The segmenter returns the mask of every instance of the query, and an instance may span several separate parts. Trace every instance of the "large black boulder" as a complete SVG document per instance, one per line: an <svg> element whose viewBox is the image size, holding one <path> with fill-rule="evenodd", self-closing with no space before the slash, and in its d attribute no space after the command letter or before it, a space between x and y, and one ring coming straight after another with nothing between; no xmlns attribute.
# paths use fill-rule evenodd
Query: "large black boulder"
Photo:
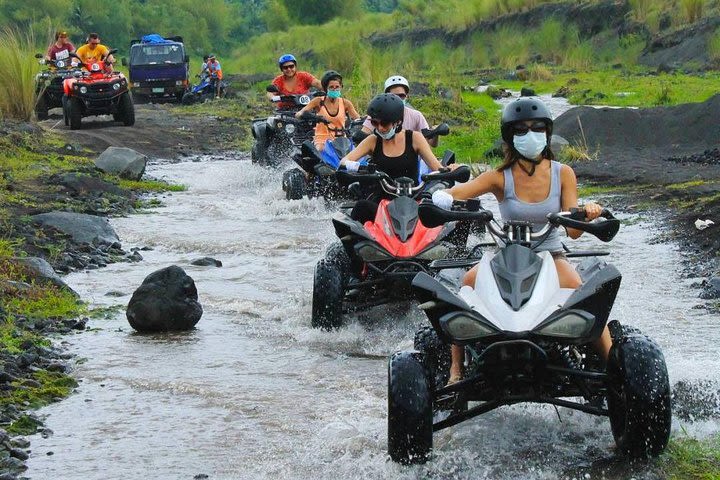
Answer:
<svg viewBox="0 0 720 480"><path fill-rule="evenodd" d="M126 315L131 327L140 332L150 332L188 330L193 328L201 318L203 312L202 307L199 303L197 291L194 281L179 266L173 265L154 272L146 277L141 285L133 294L128 305Z"/></svg>

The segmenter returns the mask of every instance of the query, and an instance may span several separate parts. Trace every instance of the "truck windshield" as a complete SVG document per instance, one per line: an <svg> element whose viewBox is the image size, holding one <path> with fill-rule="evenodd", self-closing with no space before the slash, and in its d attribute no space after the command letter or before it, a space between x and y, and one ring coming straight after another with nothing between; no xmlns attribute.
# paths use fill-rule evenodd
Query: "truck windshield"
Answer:
<svg viewBox="0 0 720 480"><path fill-rule="evenodd" d="M130 61L131 65L177 64L185 62L182 46L175 44L163 44L161 45L136 45L131 48L131 52Z"/></svg>

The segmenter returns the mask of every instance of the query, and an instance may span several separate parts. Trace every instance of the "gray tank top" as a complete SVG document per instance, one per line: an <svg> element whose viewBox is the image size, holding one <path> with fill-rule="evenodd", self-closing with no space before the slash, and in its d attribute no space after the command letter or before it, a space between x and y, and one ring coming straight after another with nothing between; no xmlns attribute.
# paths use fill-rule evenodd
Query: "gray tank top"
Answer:
<svg viewBox="0 0 720 480"><path fill-rule="evenodd" d="M546 214L561 211L561 200L560 189L561 185L560 176L561 163L551 160L551 185L549 195L545 200L535 203L529 203L518 199L515 190L514 181L511 168L507 168L503 171L504 175L504 200L498 204L503 221L516 220L533 222L533 231L537 231L547 224ZM559 252L563 250L558 229L554 229L543 243L534 250L541 251Z"/></svg>

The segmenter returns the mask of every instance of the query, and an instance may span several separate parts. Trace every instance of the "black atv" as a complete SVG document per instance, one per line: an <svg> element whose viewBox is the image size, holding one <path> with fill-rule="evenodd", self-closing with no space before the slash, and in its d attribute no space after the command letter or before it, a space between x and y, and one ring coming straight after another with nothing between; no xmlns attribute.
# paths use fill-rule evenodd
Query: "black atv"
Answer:
<svg viewBox="0 0 720 480"><path fill-rule="evenodd" d="M50 67L36 75L35 84L35 91L37 99L35 106L35 112L38 120L46 120L49 116L49 109L63 107L63 82L65 78L74 76L80 72L80 68L72 64L70 58L54 60L49 60L43 59L43 55L39 53L34 56L39 59L41 64Z"/></svg>
<svg viewBox="0 0 720 480"><path fill-rule="evenodd" d="M280 95L278 102L285 106L275 111L273 115L266 118L257 118L252 120L251 130L253 137L253 145L251 151L251 162L266 166L275 166L285 158L292 158L305 140L312 140L317 119L299 120L293 116L307 104L313 96L325 95L322 91L309 94ZM277 92L277 86L271 85L266 89L270 92Z"/></svg>
<svg viewBox="0 0 720 480"><path fill-rule="evenodd" d="M433 433L505 405L527 402L551 404L609 418L618 449L632 458L659 455L667 445L671 426L670 384L663 355L657 344L635 329L608 320L622 277L616 268L596 257L608 252L567 252L567 257L588 257L576 268L584 283L576 289L560 288L552 255L532 250L555 228L560 226L582 230L608 242L618 232L619 222L605 209L600 220L587 223L583 209L548 215L548 225L538 232L533 232L531 223L510 221L502 230L492 224L492 213L470 202L455 202L453 211L445 211L429 203L420 206L420 220L431 226L459 220L483 222L502 246L496 253L482 255L475 288L465 286L456 294L425 273L418 274L411 284L431 324L415 334L415 351L397 352L390 357L388 371L388 449L392 460L403 463L420 463L428 460L433 444ZM465 376L459 382L448 385L451 343L465 347ZM606 364L592 345L608 324L613 343ZM469 265L474 262L449 260L435 267Z"/></svg>

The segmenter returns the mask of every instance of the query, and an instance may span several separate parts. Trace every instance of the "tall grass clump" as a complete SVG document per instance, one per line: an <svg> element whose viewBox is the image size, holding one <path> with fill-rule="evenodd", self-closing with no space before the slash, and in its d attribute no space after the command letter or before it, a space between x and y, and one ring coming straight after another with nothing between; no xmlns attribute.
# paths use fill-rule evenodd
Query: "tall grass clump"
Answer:
<svg viewBox="0 0 720 480"><path fill-rule="evenodd" d="M562 57L563 47L567 27L555 18L549 18L542 23L534 39L534 47L538 49L537 53L541 54L544 60L556 62L560 61Z"/></svg>
<svg viewBox="0 0 720 480"><path fill-rule="evenodd" d="M639 22L645 22L652 6L652 0L630 0L629 2L632 12L634 19Z"/></svg>
<svg viewBox="0 0 720 480"><path fill-rule="evenodd" d="M682 11L688 23L693 23L702 18L705 0L681 0Z"/></svg>
<svg viewBox="0 0 720 480"><path fill-rule="evenodd" d="M33 112L36 100L35 89L35 75L38 70L38 65L34 58L34 39L32 33L23 33L13 28L5 28L0 33L0 81L0 118L11 118L25 121L29 120Z"/></svg>

